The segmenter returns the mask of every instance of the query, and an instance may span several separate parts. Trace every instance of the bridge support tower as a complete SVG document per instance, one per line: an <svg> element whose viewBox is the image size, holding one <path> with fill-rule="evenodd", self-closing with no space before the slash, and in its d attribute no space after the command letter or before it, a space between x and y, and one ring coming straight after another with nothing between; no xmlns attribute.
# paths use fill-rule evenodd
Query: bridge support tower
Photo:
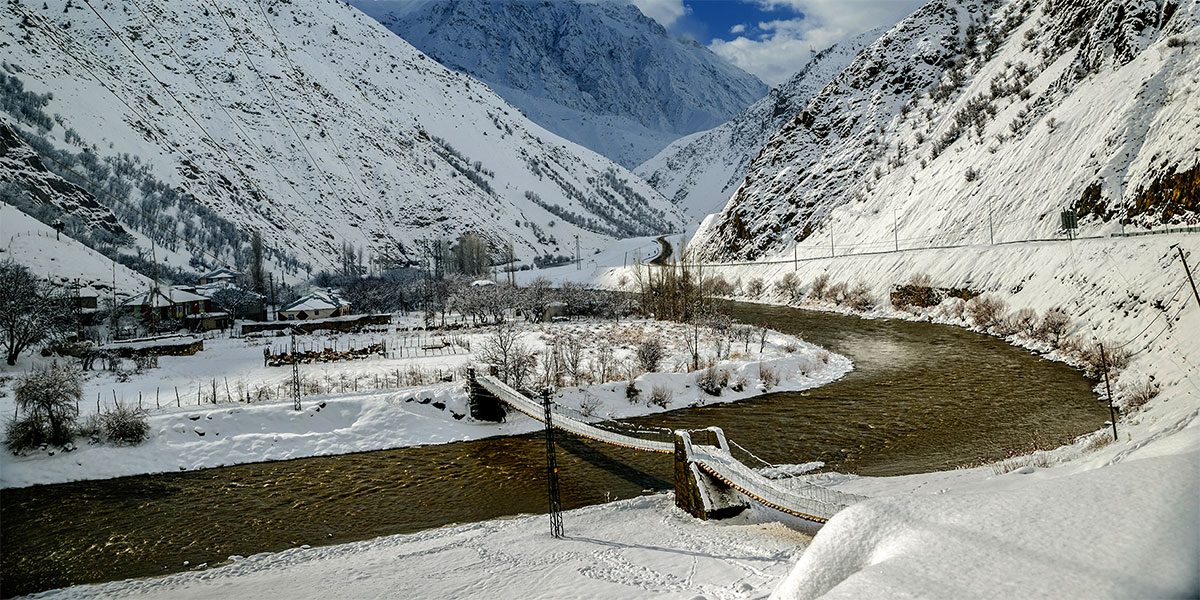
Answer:
<svg viewBox="0 0 1200 600"><path fill-rule="evenodd" d="M737 515L750 506L748 502L736 491L702 471L692 459L693 442L690 433L685 430L675 430L674 470L675 502L678 507L695 517L703 520L728 518ZM715 440L715 446L728 453L729 449L722 430L716 427L711 427L707 429Z"/></svg>
<svg viewBox="0 0 1200 600"><path fill-rule="evenodd" d="M468 402L469 412L472 419L480 421L501 422L505 421L507 412L504 405L495 395L479 384L475 367L467 367L466 390L468 394Z"/></svg>

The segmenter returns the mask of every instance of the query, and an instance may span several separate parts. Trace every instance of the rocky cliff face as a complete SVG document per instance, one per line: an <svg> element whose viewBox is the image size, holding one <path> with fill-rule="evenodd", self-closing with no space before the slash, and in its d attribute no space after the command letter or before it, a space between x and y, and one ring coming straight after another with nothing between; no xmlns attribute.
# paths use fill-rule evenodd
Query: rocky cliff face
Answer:
<svg viewBox="0 0 1200 600"><path fill-rule="evenodd" d="M1059 235L1059 212L1075 211L1085 232L1102 233L1129 226L1196 221L1195 176L1200 159L1200 101L1193 78L1200 68L1197 2L1170 0L1135 2L1119 0L933 0L875 42L838 75L769 141L722 212L708 219L698 234L698 245L708 257L749 259L798 247L800 253L837 253L889 249L895 246L999 241Z"/></svg>
<svg viewBox="0 0 1200 600"><path fill-rule="evenodd" d="M810 100L853 61L862 50L876 40L885 31L871 30L815 54L807 64L788 81L771 90L768 95L731 120L713 129L691 135L676 141L637 168L636 172L687 213L690 218L698 220L721 209L745 176L750 163L772 136L806 107Z"/></svg>

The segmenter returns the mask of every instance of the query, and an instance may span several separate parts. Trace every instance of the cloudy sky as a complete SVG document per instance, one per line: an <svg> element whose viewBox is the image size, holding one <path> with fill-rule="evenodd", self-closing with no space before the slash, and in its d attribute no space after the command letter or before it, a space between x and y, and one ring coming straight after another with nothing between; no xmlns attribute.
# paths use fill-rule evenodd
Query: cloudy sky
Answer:
<svg viewBox="0 0 1200 600"><path fill-rule="evenodd" d="M629 0L673 33L695 39L770 85L781 83L805 64L812 51L819 50L848 37L882 25L894 24L922 4L926 0Z"/></svg>

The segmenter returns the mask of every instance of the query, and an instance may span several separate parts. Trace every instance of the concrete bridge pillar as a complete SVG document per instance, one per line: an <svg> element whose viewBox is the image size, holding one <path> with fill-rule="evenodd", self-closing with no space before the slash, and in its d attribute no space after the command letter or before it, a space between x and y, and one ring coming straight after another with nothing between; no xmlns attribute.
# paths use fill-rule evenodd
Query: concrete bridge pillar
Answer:
<svg viewBox="0 0 1200 600"><path fill-rule="evenodd" d="M468 405L471 418L480 421L501 422L505 420L507 412L502 402L493 394L481 385L478 381L475 367L468 367L465 387L468 394Z"/></svg>
<svg viewBox="0 0 1200 600"><path fill-rule="evenodd" d="M693 443L689 432L685 430L675 430L674 470L675 502L678 507L695 517L703 520L728 518L737 515L749 506L748 502L737 492L720 481L711 477L699 468L692 458L693 450ZM715 435L718 448L729 451L722 431L717 427L708 428Z"/></svg>

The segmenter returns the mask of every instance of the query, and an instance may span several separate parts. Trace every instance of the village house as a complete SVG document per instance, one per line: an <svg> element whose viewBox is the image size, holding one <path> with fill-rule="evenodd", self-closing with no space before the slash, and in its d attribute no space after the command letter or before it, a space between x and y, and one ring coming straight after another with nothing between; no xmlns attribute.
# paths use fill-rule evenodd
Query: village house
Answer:
<svg viewBox="0 0 1200 600"><path fill-rule="evenodd" d="M133 297L120 304L122 308L129 311L132 315L143 320L182 320L190 316L213 312L210 299L195 293L180 288L170 287L156 287L142 294Z"/></svg>
<svg viewBox="0 0 1200 600"><path fill-rule="evenodd" d="M202 286L226 286L235 285L242 274L227 268L220 267L202 275L198 280L198 284Z"/></svg>
<svg viewBox="0 0 1200 600"><path fill-rule="evenodd" d="M325 290L310 293L279 309L278 314L278 320L302 320L334 317L350 314L351 304L332 290Z"/></svg>

